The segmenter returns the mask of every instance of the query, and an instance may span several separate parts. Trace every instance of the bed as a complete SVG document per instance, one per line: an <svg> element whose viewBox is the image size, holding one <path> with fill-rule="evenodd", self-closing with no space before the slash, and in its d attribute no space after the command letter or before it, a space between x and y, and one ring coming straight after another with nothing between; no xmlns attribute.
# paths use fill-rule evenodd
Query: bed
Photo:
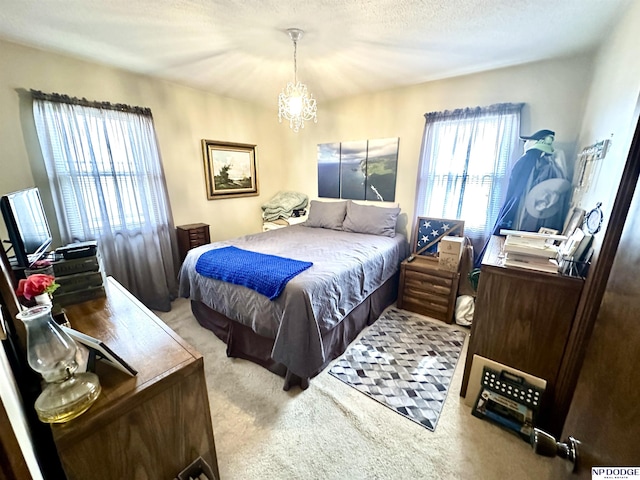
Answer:
<svg viewBox="0 0 640 480"><path fill-rule="evenodd" d="M308 385L309 379L318 374L332 360L341 354L362 329L376 320L382 311L396 299L399 265L409 254L409 246L405 236L394 231L399 209L365 206L343 202L332 202L330 206L319 205L312 200L308 219L306 223L197 247L189 252L180 270L180 296L191 299L192 310L199 323L213 332L226 343L228 356L248 359L286 378L283 389L299 384L304 390ZM249 288L200 275L196 270L198 260L206 251L227 246L314 263L311 267L292 278L279 296L272 300Z"/></svg>

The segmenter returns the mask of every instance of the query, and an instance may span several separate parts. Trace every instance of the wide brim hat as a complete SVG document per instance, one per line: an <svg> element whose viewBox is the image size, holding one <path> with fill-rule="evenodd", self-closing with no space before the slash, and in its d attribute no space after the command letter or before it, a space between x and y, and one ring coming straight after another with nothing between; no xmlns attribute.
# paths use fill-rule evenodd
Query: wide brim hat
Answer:
<svg viewBox="0 0 640 480"><path fill-rule="evenodd" d="M535 218L544 219L549 218L559 212L564 206L562 194L569 190L571 185L568 180L561 178L554 178L545 180L532 187L526 196L525 201L525 208L528 214Z"/></svg>
<svg viewBox="0 0 640 480"><path fill-rule="evenodd" d="M548 136L554 136L555 138L555 132L550 130L544 129L545 130L540 130L529 136L520 136L520 139L525 140L540 140L545 138Z"/></svg>

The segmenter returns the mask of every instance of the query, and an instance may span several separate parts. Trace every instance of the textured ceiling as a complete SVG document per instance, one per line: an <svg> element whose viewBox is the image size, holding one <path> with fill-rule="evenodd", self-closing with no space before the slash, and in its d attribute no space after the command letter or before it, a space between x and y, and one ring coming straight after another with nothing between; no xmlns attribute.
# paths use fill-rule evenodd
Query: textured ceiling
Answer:
<svg viewBox="0 0 640 480"><path fill-rule="evenodd" d="M291 27L302 28L306 33L298 44L298 77L320 101L549 58L565 56L592 49L610 30L632 0L314 0L308 1L278 0L0 0L0 38L167 79L228 96L273 106L283 86L293 78L293 45L285 31Z"/></svg>

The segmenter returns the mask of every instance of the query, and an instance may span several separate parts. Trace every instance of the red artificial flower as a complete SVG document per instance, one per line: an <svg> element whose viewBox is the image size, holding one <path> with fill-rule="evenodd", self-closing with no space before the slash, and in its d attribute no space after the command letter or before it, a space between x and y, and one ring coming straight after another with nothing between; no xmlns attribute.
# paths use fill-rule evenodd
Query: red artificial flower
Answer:
<svg viewBox="0 0 640 480"><path fill-rule="evenodd" d="M51 266L51 261L45 259L41 259L32 264L30 267L32 270L44 268Z"/></svg>
<svg viewBox="0 0 640 480"><path fill-rule="evenodd" d="M44 274L33 274L24 279L20 279L16 293L18 296L22 296L28 300L29 300L38 295L45 293L52 293L60 286L55 282L55 278L53 276Z"/></svg>

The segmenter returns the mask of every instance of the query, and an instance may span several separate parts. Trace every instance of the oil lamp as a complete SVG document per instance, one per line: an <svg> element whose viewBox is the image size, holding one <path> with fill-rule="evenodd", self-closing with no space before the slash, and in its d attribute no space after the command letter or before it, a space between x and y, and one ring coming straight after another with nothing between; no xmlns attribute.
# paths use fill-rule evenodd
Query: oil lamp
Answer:
<svg viewBox="0 0 640 480"><path fill-rule="evenodd" d="M77 346L72 338L56 323L51 314L51 305L36 305L17 314L17 318L24 323L27 334L27 359L31 368L42 375L46 383L34 406L40 421L48 423L64 423L84 413L97 399L101 391L99 380L96 374L89 372L76 373L78 366L76 359Z"/></svg>

